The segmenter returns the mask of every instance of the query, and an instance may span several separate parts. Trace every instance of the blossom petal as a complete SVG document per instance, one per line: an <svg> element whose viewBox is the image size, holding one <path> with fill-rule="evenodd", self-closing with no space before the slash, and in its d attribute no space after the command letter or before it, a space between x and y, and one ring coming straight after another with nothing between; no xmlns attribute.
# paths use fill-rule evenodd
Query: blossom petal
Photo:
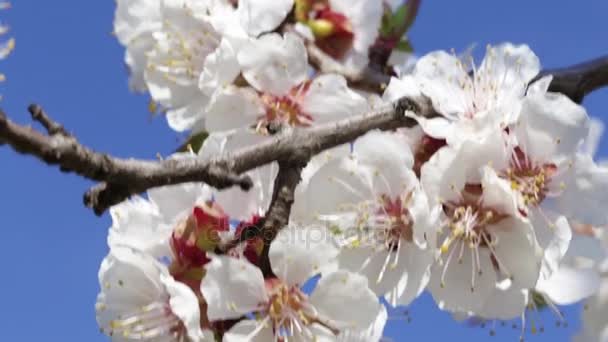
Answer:
<svg viewBox="0 0 608 342"><path fill-rule="evenodd" d="M161 27L161 0L120 0L116 2L116 9L114 19L114 33L120 42L125 46L131 43L143 34L155 31Z"/></svg>
<svg viewBox="0 0 608 342"><path fill-rule="evenodd" d="M571 155L577 151L581 141L588 135L588 117L585 109L562 94L548 93L542 96L526 97L523 102L521 118L521 122L515 132L524 151L530 155L539 157L552 156L556 153L562 155Z"/></svg>
<svg viewBox="0 0 608 342"><path fill-rule="evenodd" d="M331 237L325 228L320 225L312 225L305 227L290 226L280 230L270 247L269 252L270 261L274 274L291 286L297 285L301 286L311 277L326 270L335 268L332 264L337 263L335 259L338 253L334 245Z"/></svg>
<svg viewBox="0 0 608 342"><path fill-rule="evenodd" d="M378 1L360 0L329 0L330 7L334 11L342 14L347 17L353 29L354 38L353 45L353 49L366 55L370 46L374 43L378 35L380 25L383 12L383 7L382 2Z"/></svg>
<svg viewBox="0 0 608 342"><path fill-rule="evenodd" d="M260 305L264 305L268 300L262 273L259 269L245 260L231 257L230 256L211 256L211 261L205 266L206 274L201 283L201 291L208 305L207 311L207 315L210 321L230 319L234 319L251 312L260 309Z"/></svg>
<svg viewBox="0 0 608 342"><path fill-rule="evenodd" d="M339 256L339 268L364 275L368 280L368 286L376 295L381 296L388 294L397 297L396 291L397 285L401 278L408 275L407 272L408 260L401 260L393 267L386 267L385 273L382 273L386 258L392 260L395 256L392 252L386 251L375 251L373 247L363 246L359 247L346 247L341 250ZM400 247L405 251L402 253L407 253L406 249L417 248L414 246L404 246ZM383 277L379 277L381 273Z"/></svg>
<svg viewBox="0 0 608 342"><path fill-rule="evenodd" d="M319 123L338 120L349 116L363 113L367 111L369 107L366 100L360 95L348 88L346 80L343 76L331 74L325 74L315 78L306 92L301 104L303 112L313 116L316 123Z"/></svg>
<svg viewBox="0 0 608 342"><path fill-rule="evenodd" d="M254 320L241 320L233 326L230 330L226 332L223 338L222 342L260 342L275 341L275 335L273 332L271 324L267 322L262 322Z"/></svg>
<svg viewBox="0 0 608 342"><path fill-rule="evenodd" d="M446 265L450 252L443 255L441 263L436 263L431 272L431 279L429 283L429 289L434 299L442 310L466 312L479 312L482 308L484 303L494 290L496 282L496 275L489 251L485 248L479 248L479 256L481 275L476 271L472 272L474 262L473 259L473 253L465 245L465 250L461 263L458 259L458 255L452 255L450 263ZM459 248L459 245L453 245L452 249Z"/></svg>
<svg viewBox="0 0 608 342"><path fill-rule="evenodd" d="M483 307L480 311L475 313L478 316L490 320L509 320L520 317L525 310L528 303L529 294L529 290L522 290L521 288L513 286L505 290L496 288L491 296L489 296Z"/></svg>
<svg viewBox="0 0 608 342"><path fill-rule="evenodd" d="M499 212L511 215L519 215L518 200L520 199L512 189L509 182L499 177L496 173L494 169L489 166L484 166L483 171L482 185L483 191L483 202L486 206L499 211Z"/></svg>
<svg viewBox="0 0 608 342"><path fill-rule="evenodd" d="M378 131L371 131L358 139L354 142L353 151L354 156L363 164L379 168L383 167L390 163L395 163L394 165L402 168L401 171L412 168L414 161L412 153L409 147L404 145L403 141L397 135L390 133ZM377 152L382 150L382 154Z"/></svg>
<svg viewBox="0 0 608 342"><path fill-rule="evenodd" d="M306 198L308 190L308 185L310 180L321 167L331 160L343 157L350 155L351 148L350 144L344 144L322 152L312 158L301 172L301 180L296 189L291 213L290 220L294 222L305 223L311 219Z"/></svg>
<svg viewBox="0 0 608 342"><path fill-rule="evenodd" d="M367 279L360 275L341 270L322 277L310 297L310 301L317 310L320 318L328 320L329 324L340 329L350 329L357 330L366 329L376 322L378 315L381 315L384 308L379 302L376 296L367 286Z"/></svg>
<svg viewBox="0 0 608 342"><path fill-rule="evenodd" d="M244 191L237 187L215 192L214 197L224 210L231 218L241 220L250 220L252 215L262 215L267 209L270 202L274 185L274 179L278 169L276 162L247 172L247 175L251 177L254 187L248 191ZM266 139L266 137L256 134L246 129L241 129L226 133L224 132L211 134L205 141L199 152L200 158L216 158L216 157L229 154L239 149L254 145Z"/></svg>
<svg viewBox="0 0 608 342"><path fill-rule="evenodd" d="M243 77L257 90L275 95L282 95L286 94L295 86L306 80L308 67L307 54L304 44L301 38L292 33L286 33L282 38L277 32L264 35L257 39L253 39L242 48L238 54L238 60L242 68Z"/></svg>
<svg viewBox="0 0 608 342"><path fill-rule="evenodd" d="M471 105L472 99L465 89L471 85L471 79L461 62L458 58L443 51L436 51L428 54L419 59L416 65L414 72L415 77L419 81L420 91L431 99L435 108L441 113L449 116L467 112Z"/></svg>
<svg viewBox="0 0 608 342"><path fill-rule="evenodd" d="M525 289L534 287L538 279L541 267L542 251L536 242L533 228L530 223L523 219L512 217L508 217L491 226L492 227L491 234L496 239L496 244L493 248L495 258L498 262L499 271L504 275L511 278L512 283L517 287Z"/></svg>
<svg viewBox="0 0 608 342"><path fill-rule="evenodd" d="M207 116L204 124L209 132L219 132L242 128L247 128L253 126L256 122L264 113L264 108L256 92L251 88L242 88L230 85L216 91L207 107Z"/></svg>
<svg viewBox="0 0 608 342"><path fill-rule="evenodd" d="M171 225L165 224L156 205L138 196L135 196L130 199L110 209L110 214L112 218L112 223L108 235L108 245L112 248L119 245L131 247L156 257L168 256L170 253L168 242L173 229Z"/></svg>
<svg viewBox="0 0 608 342"><path fill-rule="evenodd" d="M147 65L147 52L153 48L154 44L154 40L151 34L146 34L140 36L132 41L126 48L124 60L129 69L129 86L132 91L140 92L144 92L148 90L144 76Z"/></svg>
<svg viewBox="0 0 608 342"><path fill-rule="evenodd" d="M183 184L159 187L148 190L148 196L151 202L157 206L159 212L162 216L163 221L167 223L174 223L179 219L187 216L198 202L209 200L211 197L210 189L198 183L181 183Z"/></svg>
<svg viewBox="0 0 608 342"><path fill-rule="evenodd" d="M211 96L217 88L225 87L233 82L240 73L240 69L237 58L237 52L236 47L233 46L228 39L222 39L219 46L213 53L209 54L205 60L203 70L199 78L198 86L206 95Z"/></svg>
<svg viewBox="0 0 608 342"><path fill-rule="evenodd" d="M238 14L242 25L251 36L257 36L262 33L272 31L281 24L294 5L294 0L241 0L238 4L237 14Z"/></svg>
<svg viewBox="0 0 608 342"><path fill-rule="evenodd" d="M591 157L587 155L578 154L575 159L573 172L567 176L564 180L565 187L562 194L556 200L556 204L562 214L583 223L595 226L602 226L608 223L608 215L605 210L608 206L608 171L608 167L600 166L594 163Z"/></svg>
<svg viewBox="0 0 608 342"><path fill-rule="evenodd" d="M168 125L174 130L180 132L188 130L192 130L196 133L203 130L204 124L203 122L204 118L204 109L208 101L208 98L202 94L192 95L198 98L189 103L185 104L185 106L174 109L168 110L166 114Z"/></svg>
<svg viewBox="0 0 608 342"><path fill-rule="evenodd" d="M386 101L393 102L398 100L404 97L415 97L420 96L420 89L417 82L415 78L409 75L408 75L401 78L391 77L389 84L385 90L382 98Z"/></svg>
<svg viewBox="0 0 608 342"><path fill-rule="evenodd" d="M544 250L540 279L546 279L559 269L563 258L568 250L570 242L572 238L572 232L567 219L563 216L559 216L554 219L547 217L548 215L539 211L542 209L536 209L529 213L530 220L534 227L537 239L540 245Z"/></svg>
<svg viewBox="0 0 608 342"><path fill-rule="evenodd" d="M201 328L200 315L199 300L196 295L187 285L177 282L170 275L161 275L161 281L171 297L170 302L171 311L179 318L185 327L189 337L194 341L200 341L205 339L206 334L208 339L210 334L209 332L204 333Z"/></svg>
<svg viewBox="0 0 608 342"><path fill-rule="evenodd" d="M308 189L306 193L306 200L310 216L336 213L341 211L342 205L351 203L358 203L373 197L369 183L361 173L359 164L353 158L341 158L330 161L319 169L311 178L308 185Z"/></svg>
<svg viewBox="0 0 608 342"><path fill-rule="evenodd" d="M498 99L498 105L510 106L507 101L511 100L515 97L520 97L524 95L529 81L537 75L540 70L540 62L538 58L530 48L526 45L514 45L510 43L504 43L493 47L489 47L485 57L477 73L485 84L489 84L493 83L497 89L497 93L502 97Z"/></svg>
<svg viewBox="0 0 608 342"><path fill-rule="evenodd" d="M536 289L549 297L556 305L569 305L591 296L598 291L600 284L600 277L597 271L593 269L577 268L562 265L557 272L555 272L548 280L539 279Z"/></svg>
<svg viewBox="0 0 608 342"><path fill-rule="evenodd" d="M337 338L337 342L377 342L382 340L384 328L388 319L388 315L385 307L382 305L380 311L375 320L375 321L366 328L356 330L348 329L341 331Z"/></svg>

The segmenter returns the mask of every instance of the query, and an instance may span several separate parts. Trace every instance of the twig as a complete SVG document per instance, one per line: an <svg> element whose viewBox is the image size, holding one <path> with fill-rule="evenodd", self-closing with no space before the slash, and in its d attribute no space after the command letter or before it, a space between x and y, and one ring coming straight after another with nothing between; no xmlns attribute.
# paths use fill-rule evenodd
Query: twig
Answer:
<svg viewBox="0 0 608 342"><path fill-rule="evenodd" d="M547 70L540 73L535 80L546 75L553 75L553 80L548 90L564 94L577 103L581 103L586 95L598 89L608 85L608 56L604 56L593 60L565 68Z"/></svg>
<svg viewBox="0 0 608 342"><path fill-rule="evenodd" d="M301 179L301 172L310 159L279 162L279 170L275 180L273 195L269 208L261 224L260 234L264 242L264 246L261 256L260 268L265 276L273 274L268 254L271 242L274 240L279 231L288 225L292 205L294 201L294 195L295 189Z"/></svg>
<svg viewBox="0 0 608 342"><path fill-rule="evenodd" d="M71 137L71 134L65 130L63 126L52 120L40 106L35 104L33 104L28 107L28 110L34 120L39 122L46 130L49 135L54 135L58 134L62 135L66 137Z"/></svg>

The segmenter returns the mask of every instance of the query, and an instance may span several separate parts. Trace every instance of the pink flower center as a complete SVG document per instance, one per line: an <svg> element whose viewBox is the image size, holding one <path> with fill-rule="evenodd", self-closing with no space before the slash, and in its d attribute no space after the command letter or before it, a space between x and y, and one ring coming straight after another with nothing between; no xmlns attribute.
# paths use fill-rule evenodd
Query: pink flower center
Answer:
<svg viewBox="0 0 608 342"><path fill-rule="evenodd" d="M299 104L296 99L295 99L290 96L281 96L281 97L269 95L263 95L262 99L265 105L266 109L265 121L270 122L277 122L277 121L286 123L291 126L310 126L313 120L311 116L303 113Z"/></svg>
<svg viewBox="0 0 608 342"><path fill-rule="evenodd" d="M442 225L448 229L447 233L441 245L440 250L442 254L447 255L441 276L441 286L445 287L445 275L450 264L456 259L459 264L463 262L465 253L471 253L471 291L474 291L476 276L481 276L483 272L481 267L480 248L487 249L490 253L491 261L495 269L504 273L508 277L512 276L496 253L494 248L498 242L492 233L492 226L509 216L508 215L483 205L483 198L481 185L470 185L465 186L458 201L444 203L443 208L446 218Z"/></svg>
<svg viewBox="0 0 608 342"><path fill-rule="evenodd" d="M523 196L525 206L538 206L551 193L548 187L552 177L557 173L557 165L548 163L536 163L527 157L527 155L519 148L515 148L512 154L511 159L510 167L507 171L505 176L511 183L511 187Z"/></svg>
<svg viewBox="0 0 608 342"><path fill-rule="evenodd" d="M297 286L289 286L277 278L266 280L266 287L269 294L269 300L265 312L270 321L277 336L292 336L296 333L306 332L307 326L317 321L316 312L314 308L309 302L308 296Z"/></svg>
<svg viewBox="0 0 608 342"><path fill-rule="evenodd" d="M386 228L382 231L386 235L385 244L388 250L396 250L399 246L400 240L409 241L413 240L412 220L407 207L403 205L406 204L411 200L412 193L410 191L404 199L398 198L392 199L386 195L382 195L383 207L379 208L378 215L384 218Z"/></svg>

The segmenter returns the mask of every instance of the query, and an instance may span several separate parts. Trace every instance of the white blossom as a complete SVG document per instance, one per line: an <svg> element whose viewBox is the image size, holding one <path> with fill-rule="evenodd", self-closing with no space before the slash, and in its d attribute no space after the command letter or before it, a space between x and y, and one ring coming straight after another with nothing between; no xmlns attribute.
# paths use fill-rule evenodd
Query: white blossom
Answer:
<svg viewBox="0 0 608 342"><path fill-rule="evenodd" d="M312 294L307 295L300 288L308 278L320 272L322 267L336 256L330 244L324 240L311 238L311 229L287 228L280 231L278 236L271 245L269 256L275 278L264 279L261 270L244 260L225 256L215 256L206 268L207 274L201 284L201 291L208 302L208 314L210 321L237 318L250 313L255 313L256 320L248 319L240 321L225 334L224 341L263 341L274 340L280 337L307 340L317 339L335 341L348 331L366 334L369 339L377 335L378 325L383 326L384 322L378 323L378 316L386 316L385 310L371 290L367 289L367 280L362 276L344 271L336 271L322 277Z"/></svg>
<svg viewBox="0 0 608 342"><path fill-rule="evenodd" d="M408 148L394 134L371 132L355 142L353 155L331 160L321 167L311 176L306 189L307 210L319 220L327 225L330 233L340 240L341 250L339 259L340 267L365 275L369 280L370 288L380 295L385 295L392 305L407 305L423 291L430 277L429 268L433 259L433 250L428 246L427 239L432 223L431 213L426 196L411 169L412 157Z"/></svg>
<svg viewBox="0 0 608 342"><path fill-rule="evenodd" d="M365 99L348 88L346 81L342 76L331 74L320 75L308 81L308 67L306 50L301 39L294 34L287 33L282 37L278 34L267 34L246 44L238 54L238 60L242 70L242 75L252 87L240 87L233 85L226 86L215 92L207 109L207 118L206 127L211 131L223 131L251 126L264 135L285 125L289 127L305 127L362 113L369 108Z"/></svg>
<svg viewBox="0 0 608 342"><path fill-rule="evenodd" d="M525 45L516 46L508 43L488 48L486 55L480 66L476 67L472 60L463 60L444 51L436 51L422 57L418 60L412 74L403 76L399 79L393 78L384 97L393 101L404 95L424 94L431 99L435 108L443 116L429 119L414 116L427 134L435 138L447 139L449 143L458 143L464 139L477 139L485 136L497 129L516 121L518 117L521 100L525 97L528 84L540 69L540 63L535 54Z"/></svg>
<svg viewBox="0 0 608 342"><path fill-rule="evenodd" d="M104 259L99 272L99 282L102 289L98 297L96 306L97 318L102 332L110 336L113 341L130 341L134 340L153 341L213 341L213 335L208 331L203 331L200 326L200 315L198 299L192 290L185 285L175 281L168 272L166 267L147 255L126 247L116 247L111 250L109 255Z"/></svg>
<svg viewBox="0 0 608 342"><path fill-rule="evenodd" d="M500 178L488 164L492 165L492 158L498 158L504 149L500 134L493 134L496 142L488 140L481 143L469 141L457 147L443 147L422 168L421 180L431 202L442 204L442 214L438 242L440 249L440 258L433 268L429 289L441 308L451 311L468 312L481 312L497 287L503 290L511 288L517 293L516 289L528 289L535 285L539 275L543 254L536 238L534 228L530 221L520 213L518 206L518 196L507 181ZM497 301L501 302L507 297L497 297Z"/></svg>

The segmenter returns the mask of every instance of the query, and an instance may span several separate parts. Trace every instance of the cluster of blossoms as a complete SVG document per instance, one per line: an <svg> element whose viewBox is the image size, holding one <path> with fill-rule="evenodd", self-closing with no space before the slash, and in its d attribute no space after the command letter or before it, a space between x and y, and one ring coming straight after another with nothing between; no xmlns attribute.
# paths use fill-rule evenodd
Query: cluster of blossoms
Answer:
<svg viewBox="0 0 608 342"><path fill-rule="evenodd" d="M402 1L354 0L117 0L115 33L125 48L132 89L148 92L154 103L161 106L173 130L211 133L199 151L175 155L171 158L210 158L261 142L277 132L301 129L385 107L405 96L430 98L439 117L427 118L407 112L419 124L416 128L370 132L349 144L316 155L302 172L289 222L272 242L250 232L260 227L272 198L277 165L271 164L248 172L255 185L249 192L233 189L219 191L203 184L184 184L148 190L147 198L136 197L110 209L113 221L108 240L110 251L98 272L101 289L96 306L99 325L113 340L190 341L379 341L387 319L386 306L406 306L427 289L440 307L458 317L494 320L526 319L526 312L544 302L562 318L556 306L575 302L595 294L600 286L600 256L589 252L601 248L601 227L607 223L608 168L593 162L592 149L598 131L583 107L561 94L548 92L551 76L534 80L541 68L537 57L527 46L504 44L488 48L482 64L441 51L422 56L412 68L407 60L388 71L394 76L381 95L351 88L343 75L319 72L308 63L307 44L315 44L345 68L360 71L367 66L370 47L388 43L397 55L398 40L381 34L385 20L402 9Z"/></svg>

